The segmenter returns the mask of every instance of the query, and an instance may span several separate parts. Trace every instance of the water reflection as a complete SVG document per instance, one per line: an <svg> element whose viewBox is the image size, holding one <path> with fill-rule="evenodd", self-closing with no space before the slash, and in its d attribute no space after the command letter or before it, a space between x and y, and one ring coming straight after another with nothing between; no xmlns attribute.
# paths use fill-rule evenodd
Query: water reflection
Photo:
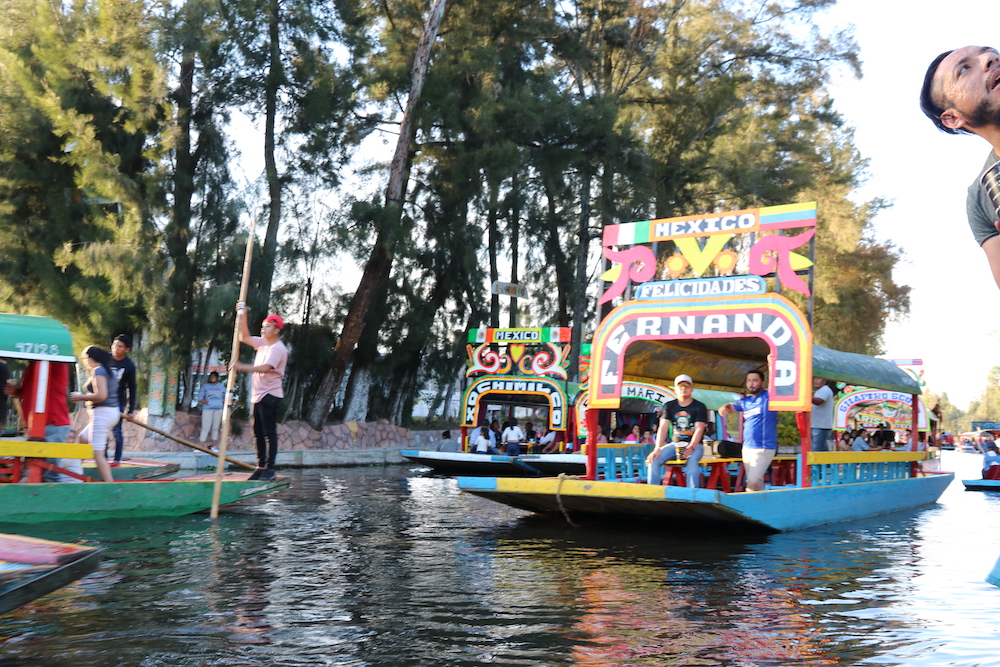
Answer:
<svg viewBox="0 0 1000 667"><path fill-rule="evenodd" d="M983 518L1000 507L1000 498L950 489L939 506L844 525L774 536L731 535L639 525L570 527L561 520L539 518L460 493L452 480L411 475L405 468L297 471L294 489L223 513L216 525L203 516L129 522L35 526L21 531L38 537L101 544L109 554L101 569L75 586L0 618L0 665L482 665L892 665L989 664L993 659L991 605L982 603L999 592L982 581L1000 550L1000 539L982 528Z"/></svg>

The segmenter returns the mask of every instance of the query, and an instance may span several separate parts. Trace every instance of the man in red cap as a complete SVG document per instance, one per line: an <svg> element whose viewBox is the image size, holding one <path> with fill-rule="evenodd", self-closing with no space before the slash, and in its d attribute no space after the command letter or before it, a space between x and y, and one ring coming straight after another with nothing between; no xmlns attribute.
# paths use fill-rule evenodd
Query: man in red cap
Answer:
<svg viewBox="0 0 1000 667"><path fill-rule="evenodd" d="M245 304L240 301L237 305L237 317L240 330L240 341L256 349L253 365L234 360L233 366L235 370L251 373L251 421L257 453L258 469L250 475L250 479L273 479L275 475L275 462L278 449L277 424L278 411L283 394L282 382L288 357L287 350L279 337L285 323L279 315L270 314L262 321L260 337L250 335L247 321Z"/></svg>

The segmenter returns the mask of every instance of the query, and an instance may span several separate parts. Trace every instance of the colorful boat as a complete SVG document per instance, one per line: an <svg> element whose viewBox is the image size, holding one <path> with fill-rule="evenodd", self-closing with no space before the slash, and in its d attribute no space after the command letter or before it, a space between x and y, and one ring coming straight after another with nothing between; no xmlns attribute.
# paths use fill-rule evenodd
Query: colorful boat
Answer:
<svg viewBox="0 0 1000 667"><path fill-rule="evenodd" d="M1000 480L980 479L972 479L968 480L962 480L962 483L966 490L971 491L1000 491Z"/></svg>
<svg viewBox="0 0 1000 667"><path fill-rule="evenodd" d="M401 450L400 454L409 460L428 467L438 474L447 475L503 475L516 476L523 475L532 476L541 474L538 470L523 461L524 457L482 454L466 452L445 452L414 450Z"/></svg>
<svg viewBox="0 0 1000 667"><path fill-rule="evenodd" d="M85 576L97 568L104 550L94 547L57 542L0 533L0 615L41 597Z"/></svg>
<svg viewBox="0 0 1000 667"><path fill-rule="evenodd" d="M571 407L579 392L579 385L567 381L570 332L569 328L546 327L542 328L479 328L468 331L466 385L463 393L461 429L461 452L443 452L420 450L405 450L400 453L409 460L429 467L436 473L448 475L541 475L523 456L541 447L535 443L523 443L519 458L496 453L491 455L474 453L479 428L493 420L503 421L514 416L517 410L532 412L538 416L520 419L522 424L528 421L545 426L556 435L561 451L573 451L575 424ZM578 470L576 463L566 469Z"/></svg>
<svg viewBox="0 0 1000 667"><path fill-rule="evenodd" d="M622 298L596 328L591 348L590 377L586 385L587 469L585 479L458 478L459 487L470 493L526 510L618 520L629 517L728 524L766 531L783 531L866 517L936 502L955 475L925 469L915 429L906 451L854 452L811 452L811 421L813 376L856 387L908 395L912 423L918 423L919 382L891 362L813 345L809 319L791 299L775 290L791 290L809 296L809 286L800 274L811 270L812 260L792 251L811 241L815 229L815 203L809 203L607 226L604 233L604 256L614 264L601 278L612 283L598 304ZM746 372L766 370L770 410L796 413L797 435L797 452L772 466L769 486L763 492L742 493L739 459L703 459L704 488L686 489L680 464L671 467L664 486L645 485L644 456L624 451L600 464L595 438L600 410L616 410L621 404L625 382L642 382L666 386L679 374L691 375L697 388L741 393ZM671 273L671 280L653 281L659 269ZM732 275L740 267L746 267L751 275ZM658 258L656 247L674 253ZM622 459L628 466L608 465ZM785 235L805 228L805 234Z"/></svg>
<svg viewBox="0 0 1000 667"><path fill-rule="evenodd" d="M4 508L0 523L33 523L55 521L85 521L124 518L140 518L162 516L179 516L207 510L211 507L215 475L208 474L169 480L139 480L104 483L34 483L0 484L0 503ZM221 487L220 506L287 488L290 484L289 477L279 476L272 480L248 481L249 473L225 473Z"/></svg>
<svg viewBox="0 0 1000 667"><path fill-rule="evenodd" d="M51 459L91 459L94 450L87 444L45 442L46 408L50 406L46 392L51 364L74 364L72 341L68 329L55 320L42 317L0 314L0 357L37 362L36 385L39 389L37 395L22 397L32 402L32 418L28 425L29 441L0 441L0 506L4 507L0 523L31 523L48 521L93 520L183 515L209 509L212 505L215 475L203 475L174 480L142 480L139 475L164 475L176 471L177 465L148 462L111 469L125 475L133 475L137 479L95 483L82 481L87 477L50 463ZM250 481L247 474L229 473L224 476L219 504L223 505L285 488L291 483L287 477ZM61 472L84 483L47 483L42 480L46 470Z"/></svg>

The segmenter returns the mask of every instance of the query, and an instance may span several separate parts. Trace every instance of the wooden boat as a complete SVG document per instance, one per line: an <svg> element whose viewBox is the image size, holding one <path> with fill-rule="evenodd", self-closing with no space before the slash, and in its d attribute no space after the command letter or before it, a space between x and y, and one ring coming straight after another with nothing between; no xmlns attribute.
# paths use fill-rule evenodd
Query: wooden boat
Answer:
<svg viewBox="0 0 1000 667"><path fill-rule="evenodd" d="M159 461L151 459L123 459L118 466L111 469L115 480L152 479L161 478L179 472L180 464ZM89 459L83 461L84 475L96 479L100 479L100 475L93 460Z"/></svg>
<svg viewBox="0 0 1000 667"><path fill-rule="evenodd" d="M6 613L79 579L98 568L104 550L94 547L64 543L6 534L0 534L0 614Z"/></svg>
<svg viewBox="0 0 1000 667"><path fill-rule="evenodd" d="M211 507L215 473L168 480L136 480L107 483L32 483L0 484L0 504L5 508L0 522L11 523L32 523L52 521L84 521L123 518L138 518L160 516L178 516L206 510ZM272 480L248 481L249 473L225 473L220 498L220 506L287 488L290 484L289 477L279 476Z"/></svg>
<svg viewBox="0 0 1000 667"><path fill-rule="evenodd" d="M536 476L542 473L523 461L524 457L517 457L502 455L491 455L463 452L445 452L414 450L402 450L400 454L411 461L429 467L436 473L447 475L518 475Z"/></svg>
<svg viewBox="0 0 1000 667"><path fill-rule="evenodd" d="M809 296L809 287L799 274L812 266L812 260L791 251L813 239L816 203L809 203L605 226L604 257L615 264L601 277L611 284L598 303L623 298L602 320L593 337L586 390L587 465L584 479L459 478L458 486L466 492L526 510L613 520L638 518L740 525L764 531L784 531L861 518L936 502L955 475L925 469L915 428L907 451L853 452L811 452L811 423L813 377L837 382L841 386L887 391L907 396L913 425L919 423L919 382L890 361L814 346L809 319L790 298L774 290L791 290ZM744 493L740 486L741 462L737 459L701 460L708 479L703 488L686 489L681 462L672 462L664 486L645 485L644 457L630 453L603 457L603 466L595 439L600 411L620 408L626 383L639 382L665 386L681 373L692 377L696 388L741 393L747 372L766 370L770 411L797 413L798 442L778 443L798 447L793 457L772 463L770 485L760 492ZM657 270L669 269L673 279L653 282ZM750 275L731 275L738 267L746 267ZM675 254L658 258L656 248ZM809 231L793 236L784 235L804 228ZM714 265L714 276L701 277ZM742 432L741 421L730 432Z"/></svg>
<svg viewBox="0 0 1000 667"><path fill-rule="evenodd" d="M961 480L966 490L971 491L1000 491L1000 480L978 479Z"/></svg>

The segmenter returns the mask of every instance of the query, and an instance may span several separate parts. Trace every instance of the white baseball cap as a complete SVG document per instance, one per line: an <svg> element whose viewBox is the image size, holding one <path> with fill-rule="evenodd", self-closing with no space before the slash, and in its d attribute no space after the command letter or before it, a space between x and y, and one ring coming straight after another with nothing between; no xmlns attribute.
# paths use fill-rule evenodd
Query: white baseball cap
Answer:
<svg viewBox="0 0 1000 667"><path fill-rule="evenodd" d="M681 374L675 378L674 386L679 386L682 382L686 382L693 385L693 381L691 377L685 374Z"/></svg>

